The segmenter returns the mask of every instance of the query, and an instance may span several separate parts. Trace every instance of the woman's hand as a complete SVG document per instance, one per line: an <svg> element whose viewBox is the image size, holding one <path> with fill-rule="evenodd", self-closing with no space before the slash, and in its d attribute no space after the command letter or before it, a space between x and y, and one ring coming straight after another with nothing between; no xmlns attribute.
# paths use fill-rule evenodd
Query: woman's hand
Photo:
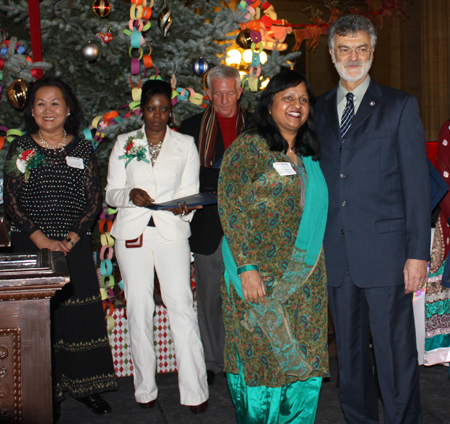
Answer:
<svg viewBox="0 0 450 424"><path fill-rule="evenodd" d="M66 255L71 250L66 247L62 241L51 239L46 236L39 229L30 235L31 241L40 249L47 249L51 251L58 251L62 252Z"/></svg>
<svg viewBox="0 0 450 424"><path fill-rule="evenodd" d="M66 237L63 241L62 239L62 242L66 249L67 249L70 251L79 240L81 238L74 232L69 232L67 236L71 241L73 243L66 241Z"/></svg>
<svg viewBox="0 0 450 424"><path fill-rule="evenodd" d="M258 304L260 303L265 304L265 292L264 283L260 275L260 273L256 270L244 271L241 275L240 275L243 293L246 301L254 304Z"/></svg>
<svg viewBox="0 0 450 424"><path fill-rule="evenodd" d="M201 209L204 207L202 206L198 206L188 207L186 203L186 201L183 206L179 203L177 208L169 209L168 210L172 212L175 215L182 215L182 216L186 215L190 213L194 210Z"/></svg>
<svg viewBox="0 0 450 424"><path fill-rule="evenodd" d="M138 188L133 188L130 192L129 196L131 201L137 206L142 207L150 206L153 201L154 203L154 199L151 198L146 191Z"/></svg>

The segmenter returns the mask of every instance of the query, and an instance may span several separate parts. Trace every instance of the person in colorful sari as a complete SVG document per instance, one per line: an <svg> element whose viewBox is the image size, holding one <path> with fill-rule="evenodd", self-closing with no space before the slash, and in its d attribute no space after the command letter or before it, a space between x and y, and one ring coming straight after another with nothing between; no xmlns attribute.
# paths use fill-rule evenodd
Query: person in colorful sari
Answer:
<svg viewBox="0 0 450 424"><path fill-rule="evenodd" d="M450 285L449 278L450 264L448 258L450 250L450 227L448 223L450 216L450 195L448 191L439 204L441 211L435 229L431 254L431 259L427 284L425 302L425 348L424 365L444 364L450 362ZM437 170L450 187L450 120L443 124L440 132L437 159Z"/></svg>
<svg viewBox="0 0 450 424"><path fill-rule="evenodd" d="M296 71L284 71L273 77L261 96L254 114L249 121L246 129L225 152L218 183L219 214L224 232L223 253L225 268L222 287L224 324L226 329L224 360L228 383L239 424L250 424L299 422L306 424L314 422L322 378L328 375L326 279L322 243L326 223L328 195L324 178L318 164L319 150L314 123L314 111L315 99L308 81Z"/></svg>

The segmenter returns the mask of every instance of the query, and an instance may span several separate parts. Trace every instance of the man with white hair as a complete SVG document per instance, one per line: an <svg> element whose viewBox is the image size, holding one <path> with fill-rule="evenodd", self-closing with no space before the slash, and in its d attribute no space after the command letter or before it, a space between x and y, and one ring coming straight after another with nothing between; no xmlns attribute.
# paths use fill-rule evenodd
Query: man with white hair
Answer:
<svg viewBox="0 0 450 424"><path fill-rule="evenodd" d="M415 97L401 91L379 85L368 74L372 63L377 38L373 24L363 16L349 15L338 19L330 26L328 34L329 52L341 79L337 87L317 99L316 122L321 150L320 164L328 185L329 197L329 211L324 243L330 309L335 327L338 355L340 399L346 420L353 424L374 424L379 422L377 392L370 350L370 333L372 337L379 386L383 403L386 424L421 424L422 418L419 390L419 375L412 304L413 293L425 285L429 257L431 204L424 131Z"/></svg>
<svg viewBox="0 0 450 424"><path fill-rule="evenodd" d="M223 370L223 355L225 335L222 312L222 300L220 290L222 268L223 264L221 243L223 234L216 204L197 210L191 223L191 231L190 244L194 257L198 315L200 331L205 354L205 359L207 370L208 384L213 384L216 374ZM207 75L207 93L211 103L203 112L183 121L180 132L194 137L199 152L201 164L200 173L200 192L207 192L216 194L221 161L225 151L231 144L244 128L246 115L238 103L242 92L240 76L236 68L220 65L211 69Z"/></svg>

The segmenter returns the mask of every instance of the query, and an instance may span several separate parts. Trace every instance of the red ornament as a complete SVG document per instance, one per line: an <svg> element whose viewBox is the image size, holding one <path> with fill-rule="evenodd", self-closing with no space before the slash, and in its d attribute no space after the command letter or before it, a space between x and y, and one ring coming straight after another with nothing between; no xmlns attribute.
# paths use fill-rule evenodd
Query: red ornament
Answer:
<svg viewBox="0 0 450 424"><path fill-rule="evenodd" d="M111 32L105 33L100 33L100 32L96 34L105 44L109 43L113 38L112 34Z"/></svg>

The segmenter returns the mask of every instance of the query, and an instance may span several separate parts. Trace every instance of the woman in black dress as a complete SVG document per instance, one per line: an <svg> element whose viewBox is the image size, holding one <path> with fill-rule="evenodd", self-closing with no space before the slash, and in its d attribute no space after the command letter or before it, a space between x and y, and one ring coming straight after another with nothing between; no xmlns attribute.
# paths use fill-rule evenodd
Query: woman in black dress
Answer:
<svg viewBox="0 0 450 424"><path fill-rule="evenodd" d="M82 402L96 414L105 414L111 411L109 404L98 394L104 391L116 389L117 387L103 313L97 277L91 251L90 230L98 215L102 204L100 181L96 158L93 148L89 142L77 136L82 120L82 113L76 98L69 87L59 79L43 78L33 83L29 89L24 115L27 134L15 139L11 144L6 160L4 201L6 211L12 221L11 240L15 252L36 252L42 248L65 253L71 280L51 301L54 397L55 403L63 400L65 392Z"/></svg>

